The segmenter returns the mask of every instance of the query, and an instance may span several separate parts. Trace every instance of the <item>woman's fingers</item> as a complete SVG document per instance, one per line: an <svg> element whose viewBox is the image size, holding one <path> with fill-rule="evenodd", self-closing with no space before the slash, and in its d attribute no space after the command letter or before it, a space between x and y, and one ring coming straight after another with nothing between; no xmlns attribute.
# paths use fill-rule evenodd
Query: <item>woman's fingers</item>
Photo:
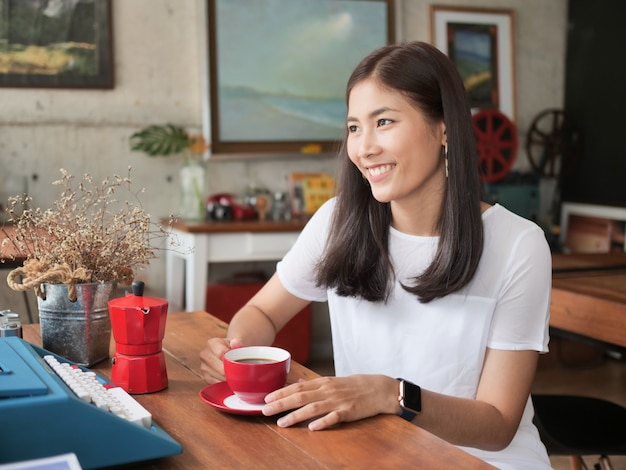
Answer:
<svg viewBox="0 0 626 470"><path fill-rule="evenodd" d="M295 383L269 394L266 398L266 404L262 411L264 415L269 416L289 412L278 419L277 424L282 427L286 427L309 420L314 420L309 423L309 429L314 430L326 429L339 423L353 421L385 412L381 407L384 395L391 393L395 401L395 380L382 376L358 375L344 378L328 377L317 378L307 381Z"/></svg>

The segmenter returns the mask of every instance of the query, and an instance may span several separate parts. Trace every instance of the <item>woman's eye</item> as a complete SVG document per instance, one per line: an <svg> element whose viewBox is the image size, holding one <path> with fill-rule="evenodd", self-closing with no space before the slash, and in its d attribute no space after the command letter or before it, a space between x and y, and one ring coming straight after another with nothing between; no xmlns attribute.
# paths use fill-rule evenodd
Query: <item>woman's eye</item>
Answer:
<svg viewBox="0 0 626 470"><path fill-rule="evenodd" d="M348 131L349 133L353 133L357 131L358 130L358 126L354 125L349 125L348 127Z"/></svg>
<svg viewBox="0 0 626 470"><path fill-rule="evenodd" d="M380 118L382 119L378 119L377 124L378 127L384 126L389 124L392 123L392 120L388 119Z"/></svg>

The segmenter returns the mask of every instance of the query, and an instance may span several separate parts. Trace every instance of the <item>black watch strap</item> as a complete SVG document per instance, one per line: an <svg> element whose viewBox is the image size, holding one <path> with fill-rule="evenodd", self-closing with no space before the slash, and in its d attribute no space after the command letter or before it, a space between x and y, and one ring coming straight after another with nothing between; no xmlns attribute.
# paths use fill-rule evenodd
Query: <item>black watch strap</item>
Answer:
<svg viewBox="0 0 626 470"><path fill-rule="evenodd" d="M412 422L413 420L417 415L417 414L402 408L402 410L400 416L403 419L407 421Z"/></svg>
<svg viewBox="0 0 626 470"><path fill-rule="evenodd" d="M412 421L421 411L421 388L417 385L405 380L401 378L398 378L399 382L399 389L398 400L402 410L400 416L407 421Z"/></svg>

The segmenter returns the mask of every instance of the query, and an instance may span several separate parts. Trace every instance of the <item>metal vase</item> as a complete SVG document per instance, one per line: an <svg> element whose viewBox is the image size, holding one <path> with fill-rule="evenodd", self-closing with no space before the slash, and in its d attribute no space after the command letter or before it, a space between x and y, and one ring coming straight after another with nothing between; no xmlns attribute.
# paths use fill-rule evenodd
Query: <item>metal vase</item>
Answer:
<svg viewBox="0 0 626 470"><path fill-rule="evenodd" d="M68 287L64 284L42 284L41 289L45 295L45 300L37 297L42 341L43 348L83 366L89 367L108 358L111 338L111 326L108 308L108 302L113 296L116 286L116 282L76 284L77 301L73 302L68 297Z"/></svg>

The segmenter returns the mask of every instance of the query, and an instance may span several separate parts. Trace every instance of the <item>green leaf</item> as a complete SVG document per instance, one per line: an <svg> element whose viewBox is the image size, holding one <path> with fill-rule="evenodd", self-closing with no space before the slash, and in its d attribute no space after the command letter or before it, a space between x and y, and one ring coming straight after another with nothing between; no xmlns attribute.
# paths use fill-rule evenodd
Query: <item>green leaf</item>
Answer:
<svg viewBox="0 0 626 470"><path fill-rule="evenodd" d="M145 153L150 156L167 156L180 153L190 146L191 142L187 133L182 127L170 124L164 125L151 125L137 132L133 133L130 137L130 149L133 151L140 151Z"/></svg>

